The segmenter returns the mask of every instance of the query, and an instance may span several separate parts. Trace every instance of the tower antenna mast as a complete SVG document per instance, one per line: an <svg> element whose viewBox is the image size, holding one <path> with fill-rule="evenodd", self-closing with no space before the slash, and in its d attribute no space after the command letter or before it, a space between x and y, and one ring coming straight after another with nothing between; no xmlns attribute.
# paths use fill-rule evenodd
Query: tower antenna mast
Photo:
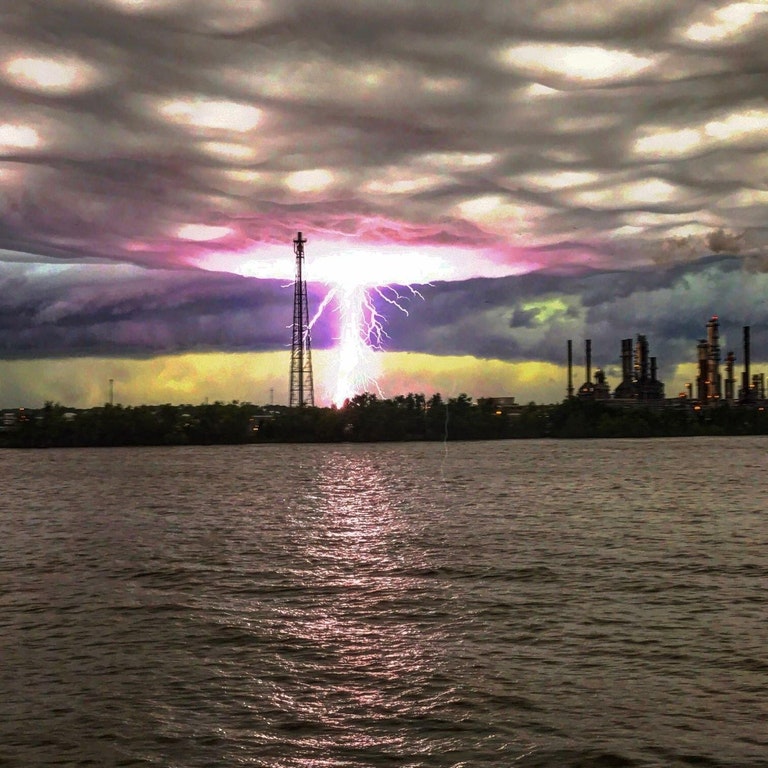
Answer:
<svg viewBox="0 0 768 768"><path fill-rule="evenodd" d="M306 282L303 277L304 245L307 241L302 236L302 232L298 232L297 238L293 240L294 250L296 257L296 274L294 286L294 304L292 334L289 406L293 407L314 406L313 375L312 371L310 334Z"/></svg>

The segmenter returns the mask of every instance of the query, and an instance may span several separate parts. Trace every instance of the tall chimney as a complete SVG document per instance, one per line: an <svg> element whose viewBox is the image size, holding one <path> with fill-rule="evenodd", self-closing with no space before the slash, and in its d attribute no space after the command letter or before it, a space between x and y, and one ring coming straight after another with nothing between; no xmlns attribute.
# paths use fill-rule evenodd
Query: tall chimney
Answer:
<svg viewBox="0 0 768 768"><path fill-rule="evenodd" d="M567 376L567 395L568 399L572 399L574 394L573 377L573 361L572 340L567 340L567 365L568 369Z"/></svg>
<svg viewBox="0 0 768 768"><path fill-rule="evenodd" d="M623 383L630 384L633 378L632 372L633 360L633 342L631 338L628 339L623 339L621 343L622 347L621 360L622 358L622 379Z"/></svg>
<svg viewBox="0 0 768 768"><path fill-rule="evenodd" d="M732 403L734 399L734 386L735 382L734 375L735 353L733 351L729 351L726 357L726 368L725 391L725 398L728 403Z"/></svg>
<svg viewBox="0 0 768 768"><path fill-rule="evenodd" d="M697 345L698 359L697 392L697 399L704 404L707 401L708 393L708 384L709 346L706 339L701 339Z"/></svg>
<svg viewBox="0 0 768 768"><path fill-rule="evenodd" d="M641 334L637 336L636 360L635 365L636 376L639 381L644 382L648 381L648 344L646 336Z"/></svg>
<svg viewBox="0 0 768 768"><path fill-rule="evenodd" d="M750 399L751 376L750 378L750 326L743 326L743 332L744 368L742 380L742 397L745 401Z"/></svg>
<svg viewBox="0 0 768 768"><path fill-rule="evenodd" d="M585 343L586 369L586 383L590 384L592 380L591 373L591 340L587 339Z"/></svg>
<svg viewBox="0 0 768 768"><path fill-rule="evenodd" d="M707 379L708 381L708 398L715 400L721 398L721 377L719 367L720 366L721 354L719 340L719 319L717 315L713 315L707 325L708 361Z"/></svg>

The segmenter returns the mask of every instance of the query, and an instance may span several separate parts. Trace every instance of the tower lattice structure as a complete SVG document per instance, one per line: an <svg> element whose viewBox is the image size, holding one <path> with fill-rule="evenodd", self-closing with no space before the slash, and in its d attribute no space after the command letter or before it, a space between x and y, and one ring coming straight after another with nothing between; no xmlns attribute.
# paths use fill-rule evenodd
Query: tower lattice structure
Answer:
<svg viewBox="0 0 768 768"><path fill-rule="evenodd" d="M314 398L310 332L306 282L303 277L304 245L307 241L299 231L297 238L293 240L294 250L296 257L296 274L294 288L294 303L292 335L290 379L290 394L289 403L290 407L314 406Z"/></svg>

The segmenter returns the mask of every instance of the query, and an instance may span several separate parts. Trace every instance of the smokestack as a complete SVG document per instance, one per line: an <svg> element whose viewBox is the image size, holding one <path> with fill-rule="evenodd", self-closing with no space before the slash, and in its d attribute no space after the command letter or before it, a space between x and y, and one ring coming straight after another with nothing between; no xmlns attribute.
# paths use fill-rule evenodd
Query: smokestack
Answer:
<svg viewBox="0 0 768 768"><path fill-rule="evenodd" d="M708 369L709 357L708 359L709 347L708 343L704 338L697 344L698 358L697 395L697 399L703 403L706 402L708 394Z"/></svg>
<svg viewBox="0 0 768 768"><path fill-rule="evenodd" d="M627 384L631 383L633 377L632 375L633 343L631 338L627 339L623 339L621 343L622 347L621 360L622 358L622 379L623 383Z"/></svg>
<svg viewBox="0 0 768 768"><path fill-rule="evenodd" d="M744 369L742 381L742 397L745 401L750 399L750 388L751 384L750 371L750 326L744 326L743 331Z"/></svg>
<svg viewBox="0 0 768 768"><path fill-rule="evenodd" d="M721 389L720 372L719 367L721 358L721 354L719 342L719 319L717 315L713 315L707 325L708 361L707 379L708 381L708 398L713 399L719 399L721 396Z"/></svg>
<svg viewBox="0 0 768 768"><path fill-rule="evenodd" d="M652 383L657 381L657 358L653 355L650 359L650 375Z"/></svg>
<svg viewBox="0 0 768 768"><path fill-rule="evenodd" d="M635 366L636 378L640 381L645 383L648 379L648 345L646 336L641 334L637 336L636 359Z"/></svg>
<svg viewBox="0 0 768 768"><path fill-rule="evenodd" d="M734 399L734 386L735 382L734 375L735 353L733 351L729 351L726 357L726 369L725 392L725 398L727 402L732 403Z"/></svg>
<svg viewBox="0 0 768 768"><path fill-rule="evenodd" d="M572 372L573 374L573 361L572 340L567 340L567 364L568 368L567 391L567 395L568 399L572 399L574 394L573 379Z"/></svg>
<svg viewBox="0 0 768 768"><path fill-rule="evenodd" d="M591 373L591 340L587 339L585 343L586 369L586 382L590 384L592 380Z"/></svg>

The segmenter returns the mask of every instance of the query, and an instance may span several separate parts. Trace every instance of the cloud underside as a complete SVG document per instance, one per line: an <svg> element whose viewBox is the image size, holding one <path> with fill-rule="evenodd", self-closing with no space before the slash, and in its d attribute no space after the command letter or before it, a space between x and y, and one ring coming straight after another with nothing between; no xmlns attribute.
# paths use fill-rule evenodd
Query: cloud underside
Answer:
<svg viewBox="0 0 768 768"><path fill-rule="evenodd" d="M689 262L718 249L759 255L765 245L768 114L764 101L766 3L700 3L690 0L590 2L586 0L465 3L458 0L427 4L357 0L236 2L232 0L51 0L44 4L6 4L0 43L0 185L0 249L35 258L112 260L154 267L199 266L217 252L258 254L263 244L287 244L297 229L337 241L475 247L517 270L633 268L672 258ZM457 267L457 278L473 276Z"/></svg>
<svg viewBox="0 0 768 768"><path fill-rule="evenodd" d="M427 353L449 356L468 355L514 363L526 361L562 364L566 339L573 338L577 351L586 337L592 339L596 364L609 368L618 364L621 339L646 334L662 371L670 373L679 362L696 361L696 344L713 309L721 316L723 344L740 351L742 325L756 325L753 339L756 357L768 348L758 329L768 324L764 298L768 289L768 273L745 270L743 261L735 257L712 257L706 261L659 270L593 272L581 277L533 273L514 277L440 282L419 286L416 294L396 287L370 294L384 321L383 350L394 352ZM80 355L145 358L170 353L211 352L280 352L290 349L293 294L292 285L219 273L179 272L120 267L15 266L0 282L0 291L5 298L0 316L0 335L5 341L2 353L5 358L60 358ZM340 331L339 305L331 301L312 329L313 349L326 350L335 347ZM330 288L310 282L308 300L312 314L319 309ZM403 312L389 303L398 294ZM48 273L45 280L35 279L42 269Z"/></svg>

